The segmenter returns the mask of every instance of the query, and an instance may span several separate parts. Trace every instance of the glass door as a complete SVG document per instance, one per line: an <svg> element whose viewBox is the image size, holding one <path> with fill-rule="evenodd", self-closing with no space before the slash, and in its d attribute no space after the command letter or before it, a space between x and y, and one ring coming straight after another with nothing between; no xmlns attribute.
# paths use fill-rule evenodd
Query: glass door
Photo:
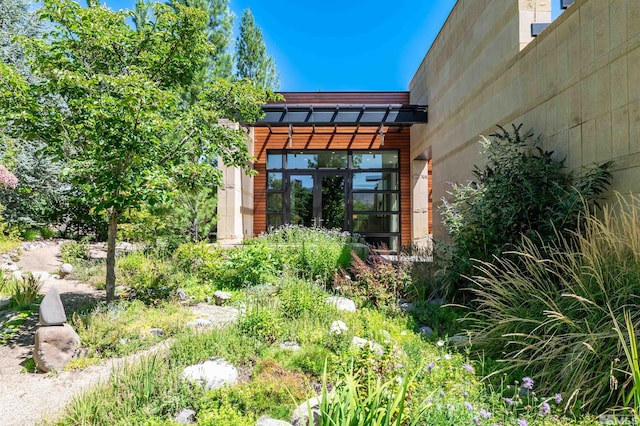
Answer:
<svg viewBox="0 0 640 426"><path fill-rule="evenodd" d="M346 177L344 173L336 172L318 172L319 176L318 180L319 204L316 211L318 226L330 229L336 228L343 230L349 229L346 223L346 208L347 204L346 191Z"/></svg>
<svg viewBox="0 0 640 426"><path fill-rule="evenodd" d="M289 175L289 223L311 227L337 228L343 230L348 229L346 221L347 217L346 176L344 172L317 171L304 173L293 173Z"/></svg>

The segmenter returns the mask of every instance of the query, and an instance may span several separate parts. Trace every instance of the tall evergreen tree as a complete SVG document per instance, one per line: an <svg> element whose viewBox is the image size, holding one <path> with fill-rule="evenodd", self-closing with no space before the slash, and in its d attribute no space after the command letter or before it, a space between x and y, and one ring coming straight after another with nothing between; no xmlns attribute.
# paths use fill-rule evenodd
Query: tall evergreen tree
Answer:
<svg viewBox="0 0 640 426"><path fill-rule="evenodd" d="M236 40L236 77L240 79L247 78L251 80L258 86L262 88L276 90L279 88L279 77L275 70L275 62L273 58L266 53L266 47L263 38L262 30L256 24L252 12L247 8L243 13L241 20L238 36Z"/></svg>
<svg viewBox="0 0 640 426"><path fill-rule="evenodd" d="M179 4L185 6L197 8L205 12L209 18L207 28L207 40L214 46L206 72L207 78L224 78L228 79L232 77L232 56L229 50L231 43L231 34L233 23L233 15L229 8L229 0L170 0L169 4L174 7Z"/></svg>
<svg viewBox="0 0 640 426"><path fill-rule="evenodd" d="M18 225L23 229L57 222L61 217L63 205L66 199L63 189L64 185L60 182L61 164L52 160L44 151L44 144L9 137L12 123L0 129L0 164L7 166L18 179L18 186L12 190L0 190L0 202L3 208L2 217L11 225ZM36 39L42 36L42 25L35 11L31 10L31 2L27 0L0 0L0 63L11 65L16 72L29 82L34 83L36 79L28 66L26 56L21 45L15 37L25 37L31 39ZM49 98L41 101L55 104L56 100Z"/></svg>

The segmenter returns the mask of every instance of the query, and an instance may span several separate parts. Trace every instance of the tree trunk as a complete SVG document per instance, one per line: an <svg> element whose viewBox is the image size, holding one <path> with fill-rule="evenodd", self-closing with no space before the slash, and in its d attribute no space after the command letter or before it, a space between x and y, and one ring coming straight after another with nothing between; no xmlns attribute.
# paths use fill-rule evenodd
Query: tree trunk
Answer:
<svg viewBox="0 0 640 426"><path fill-rule="evenodd" d="M115 257L116 235L120 214L112 210L109 214L107 248L106 269L107 267L106 276L106 281L105 285L107 302L112 301L115 297L115 285L116 281L115 270Z"/></svg>

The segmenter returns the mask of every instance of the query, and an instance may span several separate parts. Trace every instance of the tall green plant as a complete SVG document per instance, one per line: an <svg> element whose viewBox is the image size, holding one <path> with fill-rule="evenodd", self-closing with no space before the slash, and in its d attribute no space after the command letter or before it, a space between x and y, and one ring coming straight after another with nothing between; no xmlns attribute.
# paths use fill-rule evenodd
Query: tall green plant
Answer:
<svg viewBox="0 0 640 426"><path fill-rule="evenodd" d="M474 179L465 184L453 183L449 199L444 198L441 210L443 222L453 242L448 278L452 283L452 291L457 290L462 277L472 274L471 258L487 261L519 245L523 235L535 244L543 244L556 240L559 235L566 235L577 228L582 214L596 203L611 181L611 162L598 165L581 176L576 176L564 168L564 160L555 159L552 151L545 151L540 146L540 138L533 139L533 132L521 133L522 123L509 132L499 126L500 131L481 140L487 162L484 167L475 166L473 173Z"/></svg>
<svg viewBox="0 0 640 426"><path fill-rule="evenodd" d="M640 323L640 219L640 198L633 196L626 200L619 195L617 205L604 207L601 218L594 215L586 216L579 230L566 237L558 236L558 241L541 247L529 239L524 239L521 249L493 262L478 262L478 274L472 279L475 285L472 290L477 306L471 319L472 339L475 346L503 362L506 370L523 369L539 379L539 392L549 394L560 392L571 396L567 404L577 404L581 409L597 412L617 404L625 403L624 395L634 386L635 361L631 349L628 357L624 345L635 346L621 336L619 324L627 324L627 330L638 330Z"/></svg>
<svg viewBox="0 0 640 426"><path fill-rule="evenodd" d="M240 79L248 79L252 81L259 87L269 89L277 90L279 85L279 77L275 70L275 62L273 58L266 53L266 47L263 38L262 31L256 24L252 12L247 8L242 15L239 30L239 34L236 40L236 77Z"/></svg>
<svg viewBox="0 0 640 426"><path fill-rule="evenodd" d="M106 287L107 299L113 299L115 286L115 245L117 228L125 211L161 201L177 187L192 190L220 182L222 172L210 162L200 160L220 157L227 164L246 168L250 158L244 131L219 124L220 119L254 122L262 113L259 105L267 101L268 93L244 81L234 83L223 80L208 82L185 104L183 95L199 82L197 74L213 50L203 31L207 23L207 16L198 10L177 5L175 10L158 3L153 5L153 25L146 25L136 31L127 23L130 12L114 12L105 7L83 8L73 0L45 0L41 15L55 24L44 40L25 40L34 74L40 79L37 84L16 80L15 73L3 66L0 83L12 96L0 95L0 118L14 124L16 135L45 143L57 157L66 161L71 183L78 188L96 214L105 213L108 219L108 241ZM65 101L64 109L38 102L47 96L57 96Z"/></svg>

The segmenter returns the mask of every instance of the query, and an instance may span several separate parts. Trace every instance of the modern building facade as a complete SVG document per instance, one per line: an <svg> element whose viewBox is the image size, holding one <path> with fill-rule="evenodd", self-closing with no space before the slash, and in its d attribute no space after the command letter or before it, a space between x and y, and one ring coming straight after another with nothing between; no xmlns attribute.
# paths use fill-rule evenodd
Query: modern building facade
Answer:
<svg viewBox="0 0 640 426"><path fill-rule="evenodd" d="M362 233L372 242L386 243L391 248L445 237L436 209L447 192L449 182L469 180L473 166L481 162L479 136L491 134L498 125L522 124L542 136L545 149L554 151L557 158L565 158L568 168L577 171L596 162L614 160L613 189L623 192L640 192L640 0L458 0L412 80L408 92L348 93L284 93L285 103L265 107L267 117L251 129L256 175L249 179L236 170L226 170L226 187L219 190L219 241L234 243L285 222L336 227ZM551 1L566 3L568 8L545 28L551 20ZM392 112L397 121L388 119Z"/></svg>

